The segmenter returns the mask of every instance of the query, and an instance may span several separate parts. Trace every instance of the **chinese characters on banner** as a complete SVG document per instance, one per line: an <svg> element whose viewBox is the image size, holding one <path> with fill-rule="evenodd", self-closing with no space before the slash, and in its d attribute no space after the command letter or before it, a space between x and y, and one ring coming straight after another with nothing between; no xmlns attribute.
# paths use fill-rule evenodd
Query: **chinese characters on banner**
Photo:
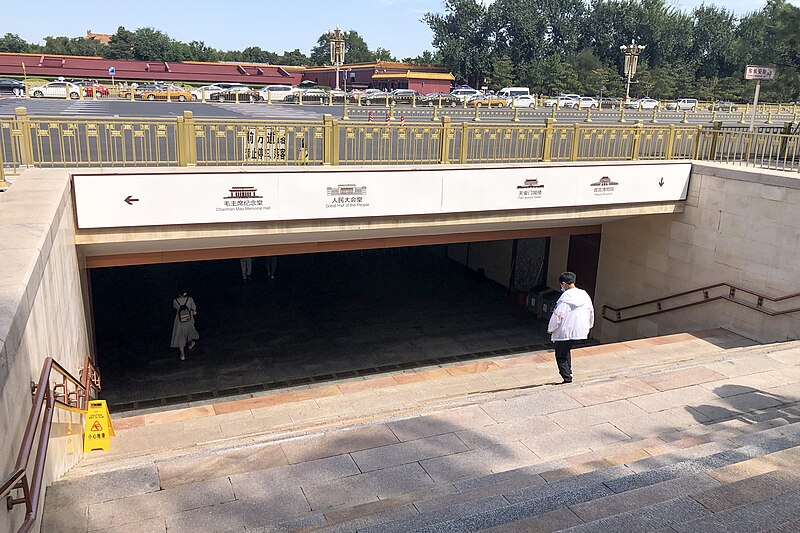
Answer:
<svg viewBox="0 0 800 533"><path fill-rule="evenodd" d="M287 158L286 143L286 130L282 128L265 127L267 128L250 128L247 135L246 160L253 162L285 162Z"/></svg>

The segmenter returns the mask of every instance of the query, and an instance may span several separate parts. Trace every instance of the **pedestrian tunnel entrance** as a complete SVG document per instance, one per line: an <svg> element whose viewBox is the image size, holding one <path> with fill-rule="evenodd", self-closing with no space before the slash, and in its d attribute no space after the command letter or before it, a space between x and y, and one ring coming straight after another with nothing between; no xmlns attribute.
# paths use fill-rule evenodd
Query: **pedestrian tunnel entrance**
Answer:
<svg viewBox="0 0 800 533"><path fill-rule="evenodd" d="M240 259L233 259L95 269L90 270L94 325L98 360L104 379L104 394L115 412L253 393L271 389L422 367L548 347L545 321L526 308L519 288L546 283L550 237L280 256L276 261L273 279L268 273L269 257L253 258L250 279L243 279ZM183 362L170 342L175 312L172 303L177 287L184 287L198 304L196 323L200 338Z"/></svg>

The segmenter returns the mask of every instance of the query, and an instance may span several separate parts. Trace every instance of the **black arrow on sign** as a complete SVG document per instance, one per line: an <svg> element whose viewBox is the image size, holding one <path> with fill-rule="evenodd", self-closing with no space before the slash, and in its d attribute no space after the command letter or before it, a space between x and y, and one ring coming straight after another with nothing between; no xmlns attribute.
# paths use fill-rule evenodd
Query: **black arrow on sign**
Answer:
<svg viewBox="0 0 800 533"><path fill-rule="evenodd" d="M660 187L664 185L665 183L664 179L662 176L659 182L659 185Z"/></svg>
<svg viewBox="0 0 800 533"><path fill-rule="evenodd" d="M137 198L133 198L131 197L133 196L129 195L123 200L129 205L133 205L133 202L137 202L140 200Z"/></svg>

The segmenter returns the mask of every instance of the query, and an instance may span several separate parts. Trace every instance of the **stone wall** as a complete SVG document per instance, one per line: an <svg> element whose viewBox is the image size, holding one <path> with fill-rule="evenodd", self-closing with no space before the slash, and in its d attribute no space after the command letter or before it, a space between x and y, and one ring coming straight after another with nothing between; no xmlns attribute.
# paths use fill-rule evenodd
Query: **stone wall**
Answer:
<svg viewBox="0 0 800 533"><path fill-rule="evenodd" d="M598 314L602 305L626 306L719 282L726 282L773 297L800 292L800 176L788 173L715 164L694 163L685 211L681 213L640 217L603 225L596 303ZM715 302L617 324L598 319L594 334L605 342L709 328L721 327L763 342L796 339L800 334L800 313L773 317L727 302ZM796 298L783 308L800 307L800 298Z"/></svg>
<svg viewBox="0 0 800 533"><path fill-rule="evenodd" d="M0 404L0 451L0 476L4 477L10 473L14 465L31 405L31 381L38 381L44 358L51 356L77 377L85 356L90 352L85 318L78 259L74 242L74 226L68 177L65 171L26 171L7 192L0 195L0 229L4 238L0 242L0 255L3 259L3 273L0 279ZM57 409L52 426L44 480L45 486L62 475L82 457L82 416ZM0 531L15 531L23 519L25 506L16 506L13 512L0 514ZM31 473L35 449L28 468Z"/></svg>

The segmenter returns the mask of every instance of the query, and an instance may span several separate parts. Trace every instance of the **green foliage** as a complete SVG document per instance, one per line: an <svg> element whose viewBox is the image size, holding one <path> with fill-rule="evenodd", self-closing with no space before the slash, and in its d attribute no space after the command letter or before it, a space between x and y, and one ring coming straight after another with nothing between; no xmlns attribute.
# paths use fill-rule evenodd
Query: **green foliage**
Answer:
<svg viewBox="0 0 800 533"><path fill-rule="evenodd" d="M23 39L16 34L6 33L0 40L0 52L19 53L24 53L33 52L32 47Z"/></svg>
<svg viewBox="0 0 800 533"><path fill-rule="evenodd" d="M501 89L504 87L512 85L514 80L513 69L513 65L509 56L505 55L495 60L492 65L492 70L490 88L497 90Z"/></svg>
<svg viewBox="0 0 800 533"><path fill-rule="evenodd" d="M374 53L370 51L368 45L360 35L354 30L349 30L345 32L345 64L349 64L364 63L374 61L376 58ZM310 58L310 62L315 65L322 66L331 64L329 39L329 35L327 32L318 37L317 44L311 51Z"/></svg>
<svg viewBox="0 0 800 533"><path fill-rule="evenodd" d="M662 99L689 97L741 100L752 98L754 83L742 81L746 64L772 65L778 68L778 80L762 83L762 99L767 100L800 100L800 9L784 0L769 0L763 8L737 19L728 9L704 3L690 13L676 9L670 0L545 0L496 0L487 8L476 0L444 0L445 14L427 13L423 19L433 31L433 43L444 65L451 69L458 81L466 81L477 88L489 76L494 87L497 67L504 58L510 58L514 85L528 85L535 92L554 94L562 92L598 94L600 84L606 87L604 93L621 98L625 93L623 74L624 57L619 48L634 39L647 46L640 56L638 73L631 86L631 96L650 96Z"/></svg>

